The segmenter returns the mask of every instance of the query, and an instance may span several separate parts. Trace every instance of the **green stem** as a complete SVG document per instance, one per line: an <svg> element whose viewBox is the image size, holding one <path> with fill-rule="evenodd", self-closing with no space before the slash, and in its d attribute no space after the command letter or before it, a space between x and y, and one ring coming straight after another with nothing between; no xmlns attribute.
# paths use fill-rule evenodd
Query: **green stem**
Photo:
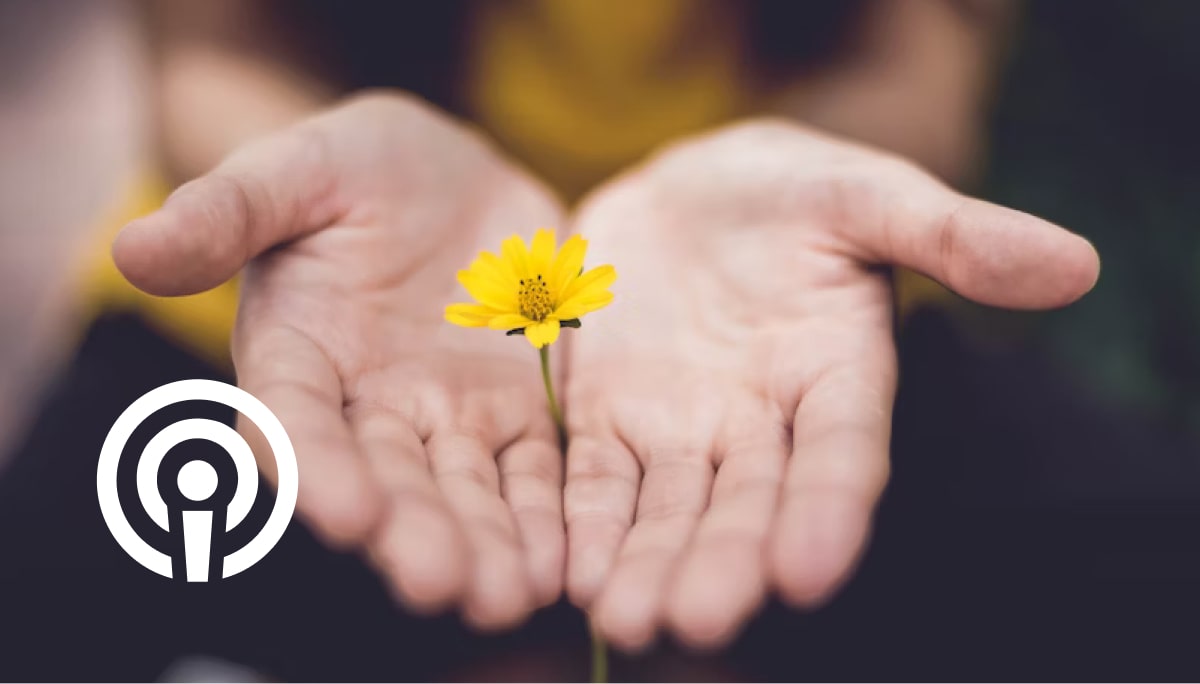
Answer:
<svg viewBox="0 0 1200 684"><path fill-rule="evenodd" d="M552 417L555 423L560 445L565 448L567 441L567 435L561 407L556 397L550 370L549 355L549 344L539 349L542 375Z"/></svg>
<svg viewBox="0 0 1200 684"><path fill-rule="evenodd" d="M567 443L567 433L562 410L555 393L550 369L549 354L549 344L539 349L542 375L551 415L555 423L560 445L565 451ZM591 682L598 684L607 683L608 673L608 662L606 645L600 633L592 625L589 618L589 632L591 640Z"/></svg>
<svg viewBox="0 0 1200 684"><path fill-rule="evenodd" d="M591 681L596 684L602 684L608 681L608 663L606 645L603 637L589 619L589 631L591 638L592 651L591 655L592 659L591 664Z"/></svg>

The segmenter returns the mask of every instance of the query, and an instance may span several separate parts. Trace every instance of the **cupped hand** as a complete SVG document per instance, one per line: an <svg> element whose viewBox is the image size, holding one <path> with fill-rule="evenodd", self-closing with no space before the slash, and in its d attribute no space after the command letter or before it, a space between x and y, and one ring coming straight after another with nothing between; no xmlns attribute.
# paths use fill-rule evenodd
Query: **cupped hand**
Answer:
<svg viewBox="0 0 1200 684"><path fill-rule="evenodd" d="M598 628L620 648L640 649L664 626L697 647L727 642L773 587L791 604L809 606L827 599L851 571L870 533L873 509L888 480L891 415L897 377L889 276L877 266L897 263L921 271L967 297L986 304L1025 309L1060 307L1087 293L1099 275L1097 254L1085 240L1035 217L959 195L909 163L775 120L747 122L675 146L594 194L580 211L574 228L590 240L589 259L617 266L616 301L569 341L567 411L570 434L564 501L568 540L567 589L575 602L588 607Z"/></svg>
<svg viewBox="0 0 1200 684"><path fill-rule="evenodd" d="M364 549L405 604L422 611L460 605L468 620L485 629L512 625L561 593L564 544L561 511L561 456L547 411L536 359L526 342L451 327L443 322L443 307L461 296L453 274L484 248L494 248L506 235L560 222L563 212L551 195L496 154L479 136L415 101L395 94L366 95L236 152L214 171L179 188L159 211L128 226L114 243L114 260L133 284L155 295L182 295L213 287L246 268L232 349L239 384L273 410L290 435L299 465L298 511L330 543ZM266 474L273 477L273 460L257 429L240 424Z"/></svg>

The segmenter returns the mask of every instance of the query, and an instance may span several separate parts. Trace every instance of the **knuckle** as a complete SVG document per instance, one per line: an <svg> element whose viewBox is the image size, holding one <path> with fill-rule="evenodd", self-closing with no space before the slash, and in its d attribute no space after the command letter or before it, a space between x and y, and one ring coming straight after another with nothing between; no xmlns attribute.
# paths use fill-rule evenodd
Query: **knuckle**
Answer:
<svg viewBox="0 0 1200 684"><path fill-rule="evenodd" d="M939 263L941 271L949 281L949 285L954 286L957 280L954 268L958 262L962 246L962 235L964 228L964 215L970 206L970 201L964 198L959 201L948 211L936 230L936 237Z"/></svg>
<svg viewBox="0 0 1200 684"><path fill-rule="evenodd" d="M198 209L204 213L205 224L213 231L207 238L209 242L209 258L216 263L246 263L254 252L254 244L263 238L259 235L262 226L274 223L273 205L264 185L252 175L231 170L216 170L203 179L209 189L206 202Z"/></svg>
<svg viewBox="0 0 1200 684"><path fill-rule="evenodd" d="M553 447L547 443L547 458L528 459L519 464L515 464L503 456L500 460L500 466L502 474L505 480L512 482L526 481L532 486L540 486L549 485L557 487L561 484L563 477L560 461L556 454L550 451Z"/></svg>

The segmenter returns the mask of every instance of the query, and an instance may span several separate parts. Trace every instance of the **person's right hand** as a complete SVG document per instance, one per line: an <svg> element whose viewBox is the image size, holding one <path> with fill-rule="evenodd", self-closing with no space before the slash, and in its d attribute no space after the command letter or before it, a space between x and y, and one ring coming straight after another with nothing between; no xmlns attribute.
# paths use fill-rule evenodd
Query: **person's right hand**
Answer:
<svg viewBox="0 0 1200 684"><path fill-rule="evenodd" d="M484 248L495 248L509 233L560 223L563 211L550 194L502 159L478 136L407 97L371 94L237 151L212 172L177 189L161 210L126 227L113 246L115 262L134 285L155 295L183 295L212 288L246 268L233 348L239 385L264 402L281 420L295 447L300 472L298 510L328 542L364 549L405 604L420 611L460 604L467 620L484 629L510 626L561 593L564 546L561 501L562 461L540 383L536 356L524 341L443 324L443 308L459 297L454 274ZM258 430L240 425L268 478L273 478L273 460Z"/></svg>

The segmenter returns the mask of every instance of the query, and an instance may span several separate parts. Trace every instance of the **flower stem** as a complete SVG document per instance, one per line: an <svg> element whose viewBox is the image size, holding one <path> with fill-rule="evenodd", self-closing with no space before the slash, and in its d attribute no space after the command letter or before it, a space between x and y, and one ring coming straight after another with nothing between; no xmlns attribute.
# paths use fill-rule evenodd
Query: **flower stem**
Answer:
<svg viewBox="0 0 1200 684"><path fill-rule="evenodd" d="M539 348L542 375L550 409L551 415L555 423L559 440L560 446L565 448L567 441L567 435L561 407L556 397L550 370L549 355L549 344Z"/></svg>
<svg viewBox="0 0 1200 684"><path fill-rule="evenodd" d="M608 681L608 665L606 645L603 637L589 619L589 631L591 638L592 651L591 656L591 681L595 684L602 684Z"/></svg>
<svg viewBox="0 0 1200 684"><path fill-rule="evenodd" d="M539 354L544 385L547 396L550 412L555 424L560 446L565 451L567 444L567 433L561 407L557 399L554 389L549 360L549 345L539 348ZM596 684L607 682L608 671L607 648L602 636L588 620L591 642L591 681Z"/></svg>

